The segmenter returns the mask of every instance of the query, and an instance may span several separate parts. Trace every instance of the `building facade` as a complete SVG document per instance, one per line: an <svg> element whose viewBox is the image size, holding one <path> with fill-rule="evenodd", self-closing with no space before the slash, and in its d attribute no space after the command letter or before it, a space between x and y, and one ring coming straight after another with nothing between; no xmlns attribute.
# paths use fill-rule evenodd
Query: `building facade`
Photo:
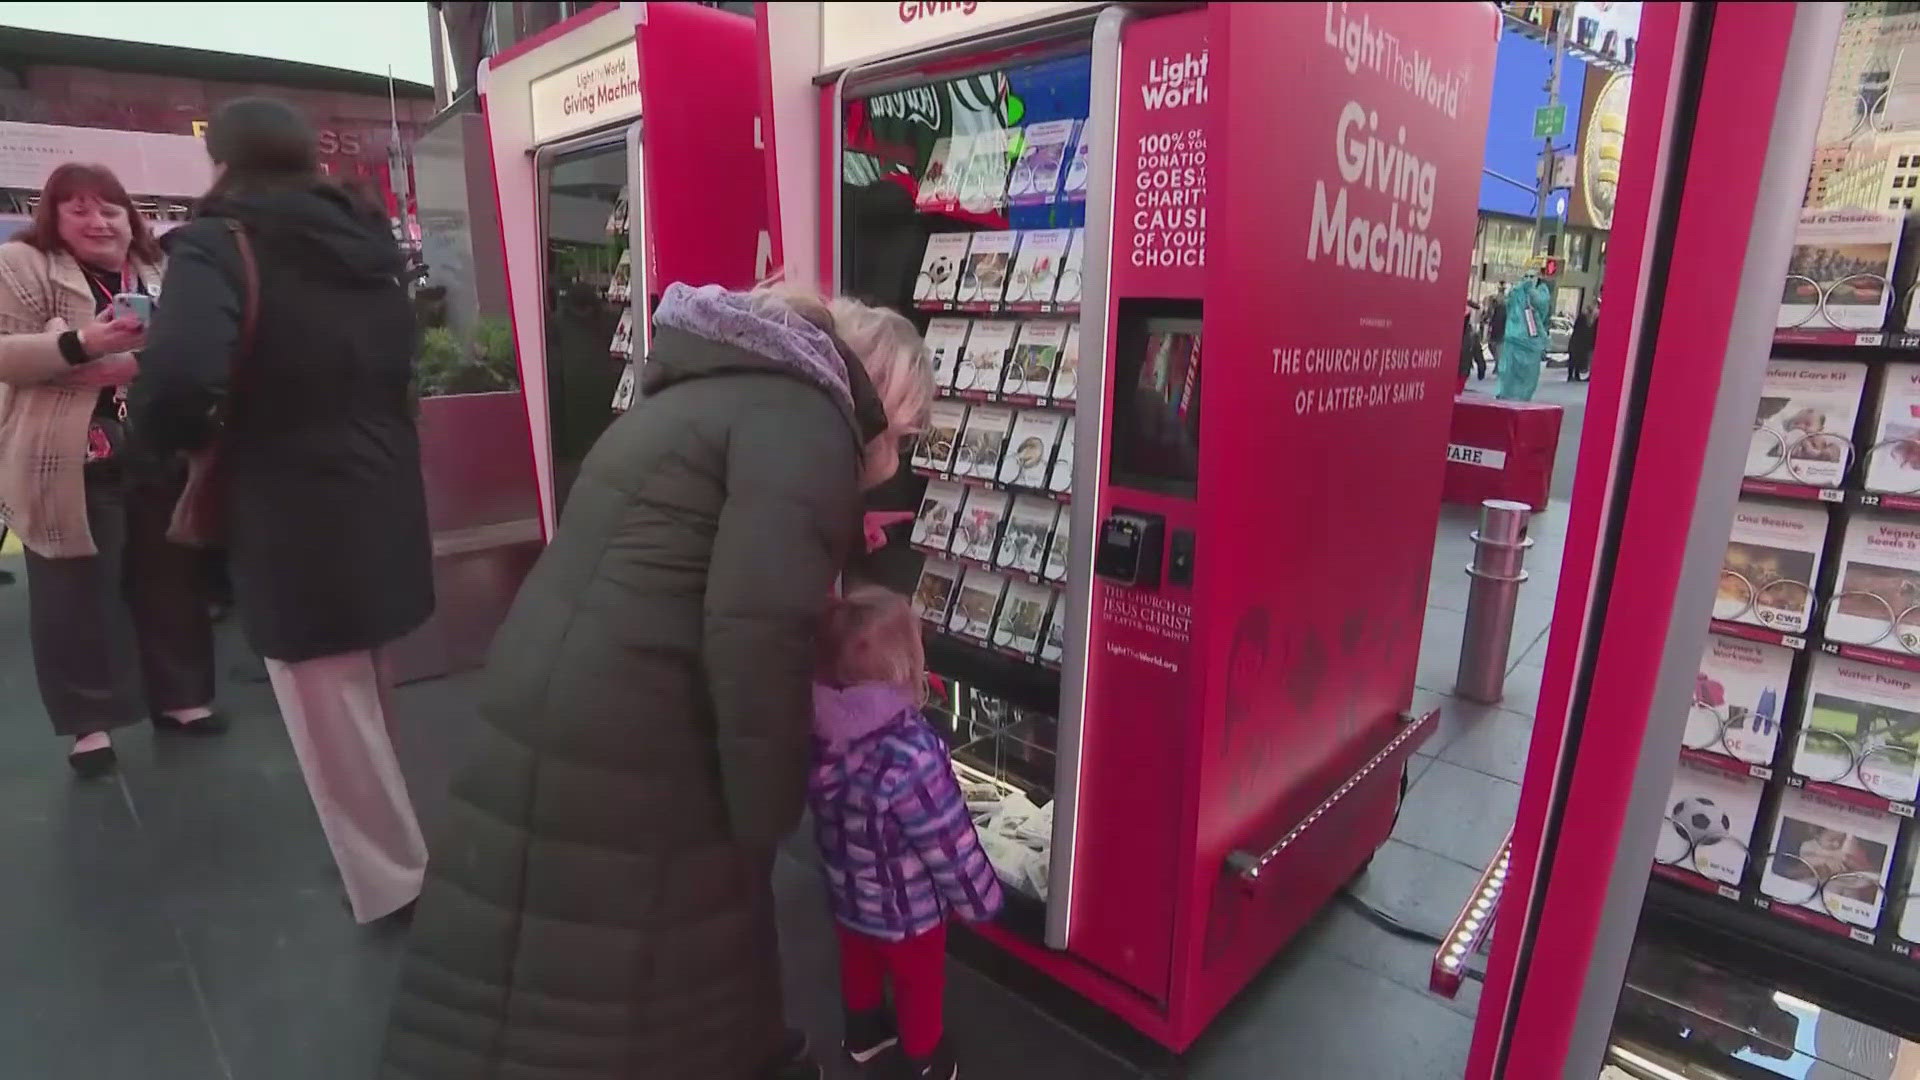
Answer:
<svg viewBox="0 0 1920 1080"><path fill-rule="evenodd" d="M304 110L318 130L322 167L333 176L364 181L390 195L406 189L391 174L389 149L397 126L403 154L434 113L432 87L337 69L241 55L0 27L0 121L197 136L222 102L260 94L284 99Z"/></svg>

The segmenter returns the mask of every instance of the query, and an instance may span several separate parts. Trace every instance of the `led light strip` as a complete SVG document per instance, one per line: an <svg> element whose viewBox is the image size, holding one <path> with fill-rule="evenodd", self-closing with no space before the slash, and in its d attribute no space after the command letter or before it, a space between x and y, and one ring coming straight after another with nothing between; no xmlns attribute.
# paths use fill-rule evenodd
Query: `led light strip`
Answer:
<svg viewBox="0 0 1920 1080"><path fill-rule="evenodd" d="M1510 829L1492 861L1483 873L1469 901L1456 919L1435 956L1430 975L1430 990L1448 998L1454 997L1460 988L1469 956L1478 951L1497 914L1510 864L1512 834Z"/></svg>
<svg viewBox="0 0 1920 1080"><path fill-rule="evenodd" d="M1437 719L1439 714L1437 709L1418 717L1406 712L1399 716L1405 726L1391 741L1276 843L1257 855L1243 850L1235 850L1228 855L1226 862L1229 869L1239 876L1244 886L1251 887L1257 884L1262 873L1281 853L1316 823L1355 787L1404 745Z"/></svg>

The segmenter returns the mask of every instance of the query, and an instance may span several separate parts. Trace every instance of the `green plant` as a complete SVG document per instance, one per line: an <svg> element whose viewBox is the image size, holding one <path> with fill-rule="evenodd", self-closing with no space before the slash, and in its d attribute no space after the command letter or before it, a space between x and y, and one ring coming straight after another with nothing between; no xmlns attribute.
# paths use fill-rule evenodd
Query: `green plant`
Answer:
<svg viewBox="0 0 1920 1080"><path fill-rule="evenodd" d="M420 396L427 397L512 390L516 388L515 350L510 325L503 319L486 319L478 323L470 340L464 339L450 327L434 327L423 332L416 361L416 375Z"/></svg>

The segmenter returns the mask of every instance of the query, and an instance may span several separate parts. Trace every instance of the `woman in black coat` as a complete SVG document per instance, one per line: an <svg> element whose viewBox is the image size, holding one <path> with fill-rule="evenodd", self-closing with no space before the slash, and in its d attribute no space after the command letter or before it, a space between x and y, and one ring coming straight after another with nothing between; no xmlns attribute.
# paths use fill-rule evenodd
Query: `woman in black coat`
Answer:
<svg viewBox="0 0 1920 1080"><path fill-rule="evenodd" d="M427 854L394 754L376 650L423 624L433 609L431 548L409 390L415 334L410 302L398 278L405 264L382 216L357 204L318 174L314 132L290 106L248 98L223 107L210 124L206 142L219 174L192 221L167 236L170 260L130 403L134 429L161 451L198 450L215 437L209 415L221 410L227 545L238 613L252 645L263 657L356 920L368 922L403 909L418 896ZM249 304L257 308L250 341L245 340Z"/></svg>
<svg viewBox="0 0 1920 1080"><path fill-rule="evenodd" d="M437 840L386 1042L385 1080L742 1080L818 1077L801 1037L786 1034L770 875L776 845L800 820L809 758L816 623L860 534L862 494L898 469L901 438L921 426L933 385L918 335L904 317L844 300L672 285L662 294L638 403L609 427L585 458L554 535L499 631L481 688L482 743L454 784L447 832Z"/></svg>

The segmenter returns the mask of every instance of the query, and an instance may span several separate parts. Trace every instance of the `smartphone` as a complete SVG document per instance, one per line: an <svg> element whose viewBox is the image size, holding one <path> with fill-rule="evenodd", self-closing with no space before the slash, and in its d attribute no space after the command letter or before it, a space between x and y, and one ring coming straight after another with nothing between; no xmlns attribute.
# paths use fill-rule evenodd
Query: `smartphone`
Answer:
<svg viewBox="0 0 1920 1080"><path fill-rule="evenodd" d="M119 293L112 298L111 313L115 319L132 318L144 325L150 323L153 307L153 297L138 293Z"/></svg>

